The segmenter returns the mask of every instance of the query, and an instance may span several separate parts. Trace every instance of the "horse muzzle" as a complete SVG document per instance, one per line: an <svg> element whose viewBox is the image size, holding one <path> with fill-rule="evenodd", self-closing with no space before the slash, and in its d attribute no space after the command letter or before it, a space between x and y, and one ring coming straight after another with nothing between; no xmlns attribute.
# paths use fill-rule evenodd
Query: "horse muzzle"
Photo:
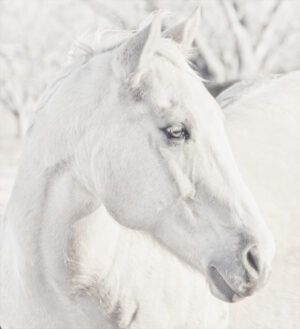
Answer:
<svg viewBox="0 0 300 329"><path fill-rule="evenodd" d="M264 262L260 256L256 246L246 247L239 261L230 261L230 257L227 257L227 261L219 261L208 266L208 273L210 289L214 296L226 302L236 302L252 294L263 287L267 282L271 273L271 266ZM233 257L233 259L238 259L238 257Z"/></svg>

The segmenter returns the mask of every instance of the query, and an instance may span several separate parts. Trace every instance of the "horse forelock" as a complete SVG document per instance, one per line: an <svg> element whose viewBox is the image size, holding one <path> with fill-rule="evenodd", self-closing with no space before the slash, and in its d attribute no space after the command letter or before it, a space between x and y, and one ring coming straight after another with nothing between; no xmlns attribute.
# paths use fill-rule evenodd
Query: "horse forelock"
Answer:
<svg viewBox="0 0 300 329"><path fill-rule="evenodd" d="M78 64L80 65L84 64L94 57L98 55L115 49L125 42L126 42L133 36L141 30L134 31L130 31L107 29L102 30L98 29L96 32L83 34L72 45L68 55L68 64ZM182 70L187 71L191 74L195 75L195 73L188 64L188 60L187 59L190 54L189 51L184 50L178 43L168 38L161 37L156 50L155 49L155 54L166 59ZM131 75L132 80L137 76L141 75L144 68L141 68L142 70L138 70Z"/></svg>
<svg viewBox="0 0 300 329"><path fill-rule="evenodd" d="M189 64L188 59L188 54L184 52L182 48L177 43L170 39L162 38L161 39L154 54L154 60L144 66L140 67L136 70L130 75L129 80L130 85L133 90L140 87L140 83L143 81L143 77L150 71L154 72L157 71L160 75L164 76L168 76L170 72L167 65L154 65L159 62L163 61L171 63L176 69L182 73L182 75L187 74L195 78L200 79L197 73L193 70Z"/></svg>

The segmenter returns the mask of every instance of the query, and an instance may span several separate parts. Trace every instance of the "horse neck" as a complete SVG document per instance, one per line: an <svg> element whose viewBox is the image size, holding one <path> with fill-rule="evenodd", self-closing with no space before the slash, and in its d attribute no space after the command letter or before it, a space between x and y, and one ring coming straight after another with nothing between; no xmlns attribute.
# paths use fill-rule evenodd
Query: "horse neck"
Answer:
<svg viewBox="0 0 300 329"><path fill-rule="evenodd" d="M199 273L185 264L145 232L134 230L124 227L114 220L102 204L97 210L76 223L74 226L72 242L74 251L70 255L73 266L73 283L79 291L95 295L97 300L101 300L106 313L112 315L117 313L120 327L127 327L128 321L137 310L140 323L147 323L149 319L149 312L152 312L152 318L157 327L164 327L159 325L162 319L169 324L164 326L172 327L188 318L189 323L201 323L204 328L206 323L215 322L211 327L215 328L220 316L226 313L227 305L216 300L209 291L204 277ZM153 312L154 305L161 312ZM165 314L165 318L160 315Z"/></svg>
<svg viewBox="0 0 300 329"><path fill-rule="evenodd" d="M18 264L20 272L30 269L27 262L30 258L31 269L33 273L44 271L59 280L66 275L65 270L65 252L68 246L68 239L69 233L74 222L91 211L94 204L89 194L74 176L70 168L69 161L65 160L59 161L54 165L49 168L38 167L34 167L30 157L25 155L17 177L13 191L7 209L5 217L5 228L7 235L13 237L12 241L7 241L19 257L16 260ZM26 260L26 267L21 265Z"/></svg>

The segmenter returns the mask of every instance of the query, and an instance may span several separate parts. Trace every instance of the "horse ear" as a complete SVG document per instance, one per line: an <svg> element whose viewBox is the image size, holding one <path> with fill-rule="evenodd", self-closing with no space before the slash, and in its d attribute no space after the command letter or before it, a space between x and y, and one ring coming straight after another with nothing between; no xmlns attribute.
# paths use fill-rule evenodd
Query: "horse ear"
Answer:
<svg viewBox="0 0 300 329"><path fill-rule="evenodd" d="M154 16L152 22L142 30L132 37L122 46L118 49L117 58L118 61L121 65L120 69L123 70L125 69L127 75L136 71L148 64L156 50L158 42L161 36L161 13L157 12Z"/></svg>
<svg viewBox="0 0 300 329"><path fill-rule="evenodd" d="M187 49L191 48L192 44L199 29L200 19L200 13L201 15L200 7L198 7L195 11L189 18L178 24L170 28L163 33L164 38L165 37L170 38L179 43L185 48Z"/></svg>

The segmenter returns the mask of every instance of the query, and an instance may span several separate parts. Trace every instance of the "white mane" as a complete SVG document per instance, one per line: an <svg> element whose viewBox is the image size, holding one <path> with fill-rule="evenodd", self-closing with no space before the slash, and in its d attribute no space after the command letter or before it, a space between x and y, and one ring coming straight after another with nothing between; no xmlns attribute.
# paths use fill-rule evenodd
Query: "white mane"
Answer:
<svg viewBox="0 0 300 329"><path fill-rule="evenodd" d="M101 53L112 50L121 44L125 40L132 36L134 32L132 31L115 30L109 29L98 29L97 31L90 33L84 33L73 42L69 51L68 56L68 64L72 64L76 63L84 64L93 57Z"/></svg>
<svg viewBox="0 0 300 329"><path fill-rule="evenodd" d="M112 51L139 31L130 31L106 29L98 29L97 31L90 33L84 33L73 42L68 53L66 64L52 81L48 85L37 104L35 112L40 110L45 107L51 97L59 87L63 81L79 67L84 65L96 56L102 53ZM171 62L180 69L187 72L191 75L196 76L197 74L191 67L189 64L188 59L191 49L186 49L177 43L168 38L162 38L160 41L159 47L156 53L160 56L162 56ZM136 74L131 76L134 89L143 72L136 72ZM34 122L34 119L28 130L30 132Z"/></svg>

